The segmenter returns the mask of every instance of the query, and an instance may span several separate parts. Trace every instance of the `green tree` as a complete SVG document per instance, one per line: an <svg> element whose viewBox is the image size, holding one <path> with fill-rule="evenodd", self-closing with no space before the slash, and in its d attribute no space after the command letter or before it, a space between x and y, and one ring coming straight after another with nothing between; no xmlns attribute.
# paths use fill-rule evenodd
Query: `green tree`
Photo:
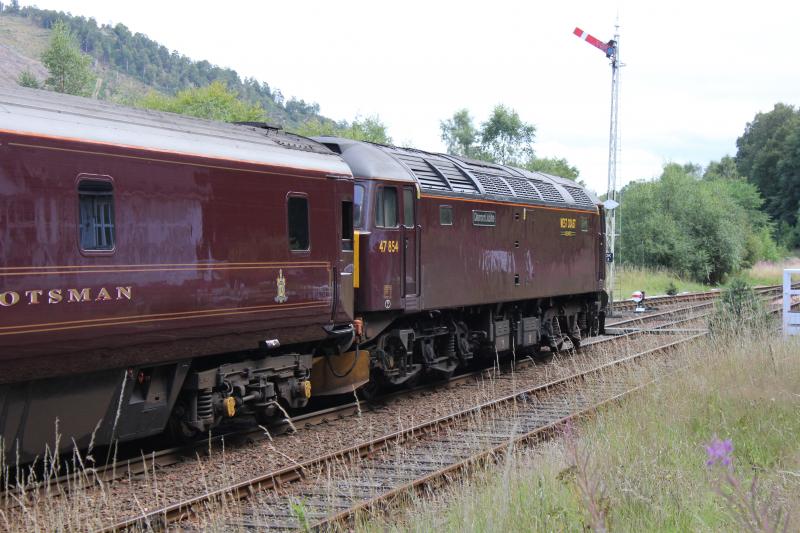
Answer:
<svg viewBox="0 0 800 533"><path fill-rule="evenodd" d="M156 91L171 95L188 88L205 86L214 81L221 81L246 102L259 104L269 116L271 121L293 127L316 116L323 121L328 120L319 115L319 105L296 99L285 100L279 90L272 88L266 83L247 78L243 80L235 70L216 66L207 61L194 61L175 51L170 52L166 47L140 33L131 32L124 24L108 25L98 25L96 20L53 10L42 9L32 6L20 7L15 0L3 10L3 15L23 17L32 23L49 30L59 21L66 23L76 38L80 49L108 67L112 71L126 74L148 85ZM118 82L111 72L110 81L97 94L117 99L125 99L131 89L127 84Z"/></svg>
<svg viewBox="0 0 800 533"><path fill-rule="evenodd" d="M703 174L703 179L707 180L718 179L725 179L736 180L741 179L738 169L736 165L736 161L733 157L726 155L719 161L711 161Z"/></svg>
<svg viewBox="0 0 800 533"><path fill-rule="evenodd" d="M534 159L533 144L536 130L534 125L523 122L516 111L499 103L493 110L488 120L481 124L480 129L476 129L468 110L462 109L454 113L452 117L440 122L441 138L446 143L448 153L497 163L520 166Z"/></svg>
<svg viewBox="0 0 800 533"><path fill-rule="evenodd" d="M45 82L45 86L57 92L85 96L90 95L95 81L95 77L90 67L91 58L80 51L76 37L64 21L58 20L53 26L49 44L42 56L43 65L49 70L49 76Z"/></svg>
<svg viewBox="0 0 800 533"><path fill-rule="evenodd" d="M759 209L762 201L756 188L742 179L699 179L694 165L667 164L659 179L651 182L633 182L624 188L621 195L620 218L625 222L621 240L621 255L625 261L638 265L670 268L700 281L719 283L731 274L749 266L759 259L775 259L778 255L778 249L772 237L772 227L767 218Z"/></svg>
<svg viewBox="0 0 800 533"><path fill-rule="evenodd" d="M24 70L26 71L21 72L18 78L18 84L24 87L35 88L37 89L41 87L40 81L36 77L33 73L28 70Z"/></svg>
<svg viewBox="0 0 800 533"><path fill-rule="evenodd" d="M758 187L765 199L764 209L783 227L782 235L788 233L796 236L788 244L797 245L798 213L800 206L800 141L800 110L795 110L794 106L778 103L770 112L757 114L752 122L748 123L742 136L737 139L737 149L736 161L739 172Z"/></svg>
<svg viewBox="0 0 800 533"><path fill-rule="evenodd" d="M266 114L260 105L248 103L241 100L235 92L229 89L221 81L216 81L206 86L179 91L175 96L169 96L153 91L134 103L139 107L158 110L214 120L227 122L248 121L262 121L266 120Z"/></svg>
<svg viewBox="0 0 800 533"><path fill-rule="evenodd" d="M523 122L516 111L499 103L493 110L488 120L481 125L481 147L491 160L502 164L515 165L521 165L524 161L533 157L533 146L536 128L531 124Z"/></svg>
<svg viewBox="0 0 800 533"><path fill-rule="evenodd" d="M582 181L578 180L579 172L577 168L570 165L566 159L562 158L539 158L533 157L525 163L524 168L530 170L558 176L575 181L584 186Z"/></svg>
<svg viewBox="0 0 800 533"><path fill-rule="evenodd" d="M367 116L369 117L355 119L351 124L342 130L342 136L353 139L383 144L392 144L392 139L388 134L388 129L378 116Z"/></svg>
<svg viewBox="0 0 800 533"><path fill-rule="evenodd" d="M312 137L325 136L338 137L342 136L342 126L331 120L323 120L317 117L314 117L300 124L298 127L294 128L294 132L305 137Z"/></svg>
<svg viewBox="0 0 800 533"><path fill-rule="evenodd" d="M345 121L337 123L328 119L313 118L308 120L295 129L296 133L307 137L324 136L340 137L382 144L392 144L392 139L388 133L388 129L378 116L369 116L364 118L357 117L352 123Z"/></svg>
<svg viewBox="0 0 800 533"><path fill-rule="evenodd" d="M476 157L479 153L479 147L480 133L475 126L472 118L466 108L455 112L451 118L444 120L440 122L441 136L442 141L446 143L448 153L468 157Z"/></svg>

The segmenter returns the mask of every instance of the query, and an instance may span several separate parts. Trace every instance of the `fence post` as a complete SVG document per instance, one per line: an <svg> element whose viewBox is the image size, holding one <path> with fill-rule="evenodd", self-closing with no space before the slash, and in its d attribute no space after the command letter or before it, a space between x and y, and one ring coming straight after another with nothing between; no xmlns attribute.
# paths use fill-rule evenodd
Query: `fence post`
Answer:
<svg viewBox="0 0 800 533"><path fill-rule="evenodd" d="M800 269L785 269L783 277L783 330L784 336L796 335L800 335L800 311L792 311L793 296L800 296L800 288L794 288L792 279L794 275L800 276Z"/></svg>

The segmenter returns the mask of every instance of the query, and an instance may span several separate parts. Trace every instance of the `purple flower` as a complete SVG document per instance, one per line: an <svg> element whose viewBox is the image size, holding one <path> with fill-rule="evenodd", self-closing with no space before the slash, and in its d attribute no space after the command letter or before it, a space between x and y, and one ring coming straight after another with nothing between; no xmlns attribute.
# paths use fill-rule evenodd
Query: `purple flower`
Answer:
<svg viewBox="0 0 800 533"><path fill-rule="evenodd" d="M721 440L715 436L712 440L706 447L708 458L706 465L710 467L716 464L720 464L724 466L730 466L733 458L732 456L733 446L731 439Z"/></svg>

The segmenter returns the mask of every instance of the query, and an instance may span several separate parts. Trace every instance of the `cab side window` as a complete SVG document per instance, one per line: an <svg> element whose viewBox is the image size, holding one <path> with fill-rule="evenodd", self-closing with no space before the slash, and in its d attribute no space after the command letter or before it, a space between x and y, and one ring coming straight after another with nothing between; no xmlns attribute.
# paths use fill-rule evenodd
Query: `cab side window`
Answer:
<svg viewBox="0 0 800 533"><path fill-rule="evenodd" d="M377 188L376 195L375 222L376 227L393 228L398 227L398 196L396 187L384 187Z"/></svg>
<svg viewBox="0 0 800 533"><path fill-rule="evenodd" d="M362 211L364 202L365 188L361 185L356 184L354 188L353 224L355 228L362 228L363 218Z"/></svg>
<svg viewBox="0 0 800 533"><path fill-rule="evenodd" d="M404 214L403 221L403 225L408 228L413 228L415 224L414 215L414 190L410 187L403 187L403 208Z"/></svg>

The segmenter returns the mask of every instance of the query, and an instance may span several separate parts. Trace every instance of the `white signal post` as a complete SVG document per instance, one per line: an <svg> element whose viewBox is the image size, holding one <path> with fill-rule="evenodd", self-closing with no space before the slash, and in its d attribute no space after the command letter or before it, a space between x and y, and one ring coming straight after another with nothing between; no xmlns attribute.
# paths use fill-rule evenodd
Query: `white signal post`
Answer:
<svg viewBox="0 0 800 533"><path fill-rule="evenodd" d="M614 39L604 42L576 27L573 33L581 39L604 52L609 60L612 68L611 111L609 143L608 182L607 199L605 203L606 209L606 232L609 237L609 248L611 252L611 258L608 269L607 284L610 302L614 302L614 286L616 251L615 245L616 241L616 207L619 205L617 201L616 180L618 155L620 150L619 143L618 117L619 99L619 68L625 66L619 62L619 25L616 23ZM611 307L609 307L609 316L611 313Z"/></svg>

